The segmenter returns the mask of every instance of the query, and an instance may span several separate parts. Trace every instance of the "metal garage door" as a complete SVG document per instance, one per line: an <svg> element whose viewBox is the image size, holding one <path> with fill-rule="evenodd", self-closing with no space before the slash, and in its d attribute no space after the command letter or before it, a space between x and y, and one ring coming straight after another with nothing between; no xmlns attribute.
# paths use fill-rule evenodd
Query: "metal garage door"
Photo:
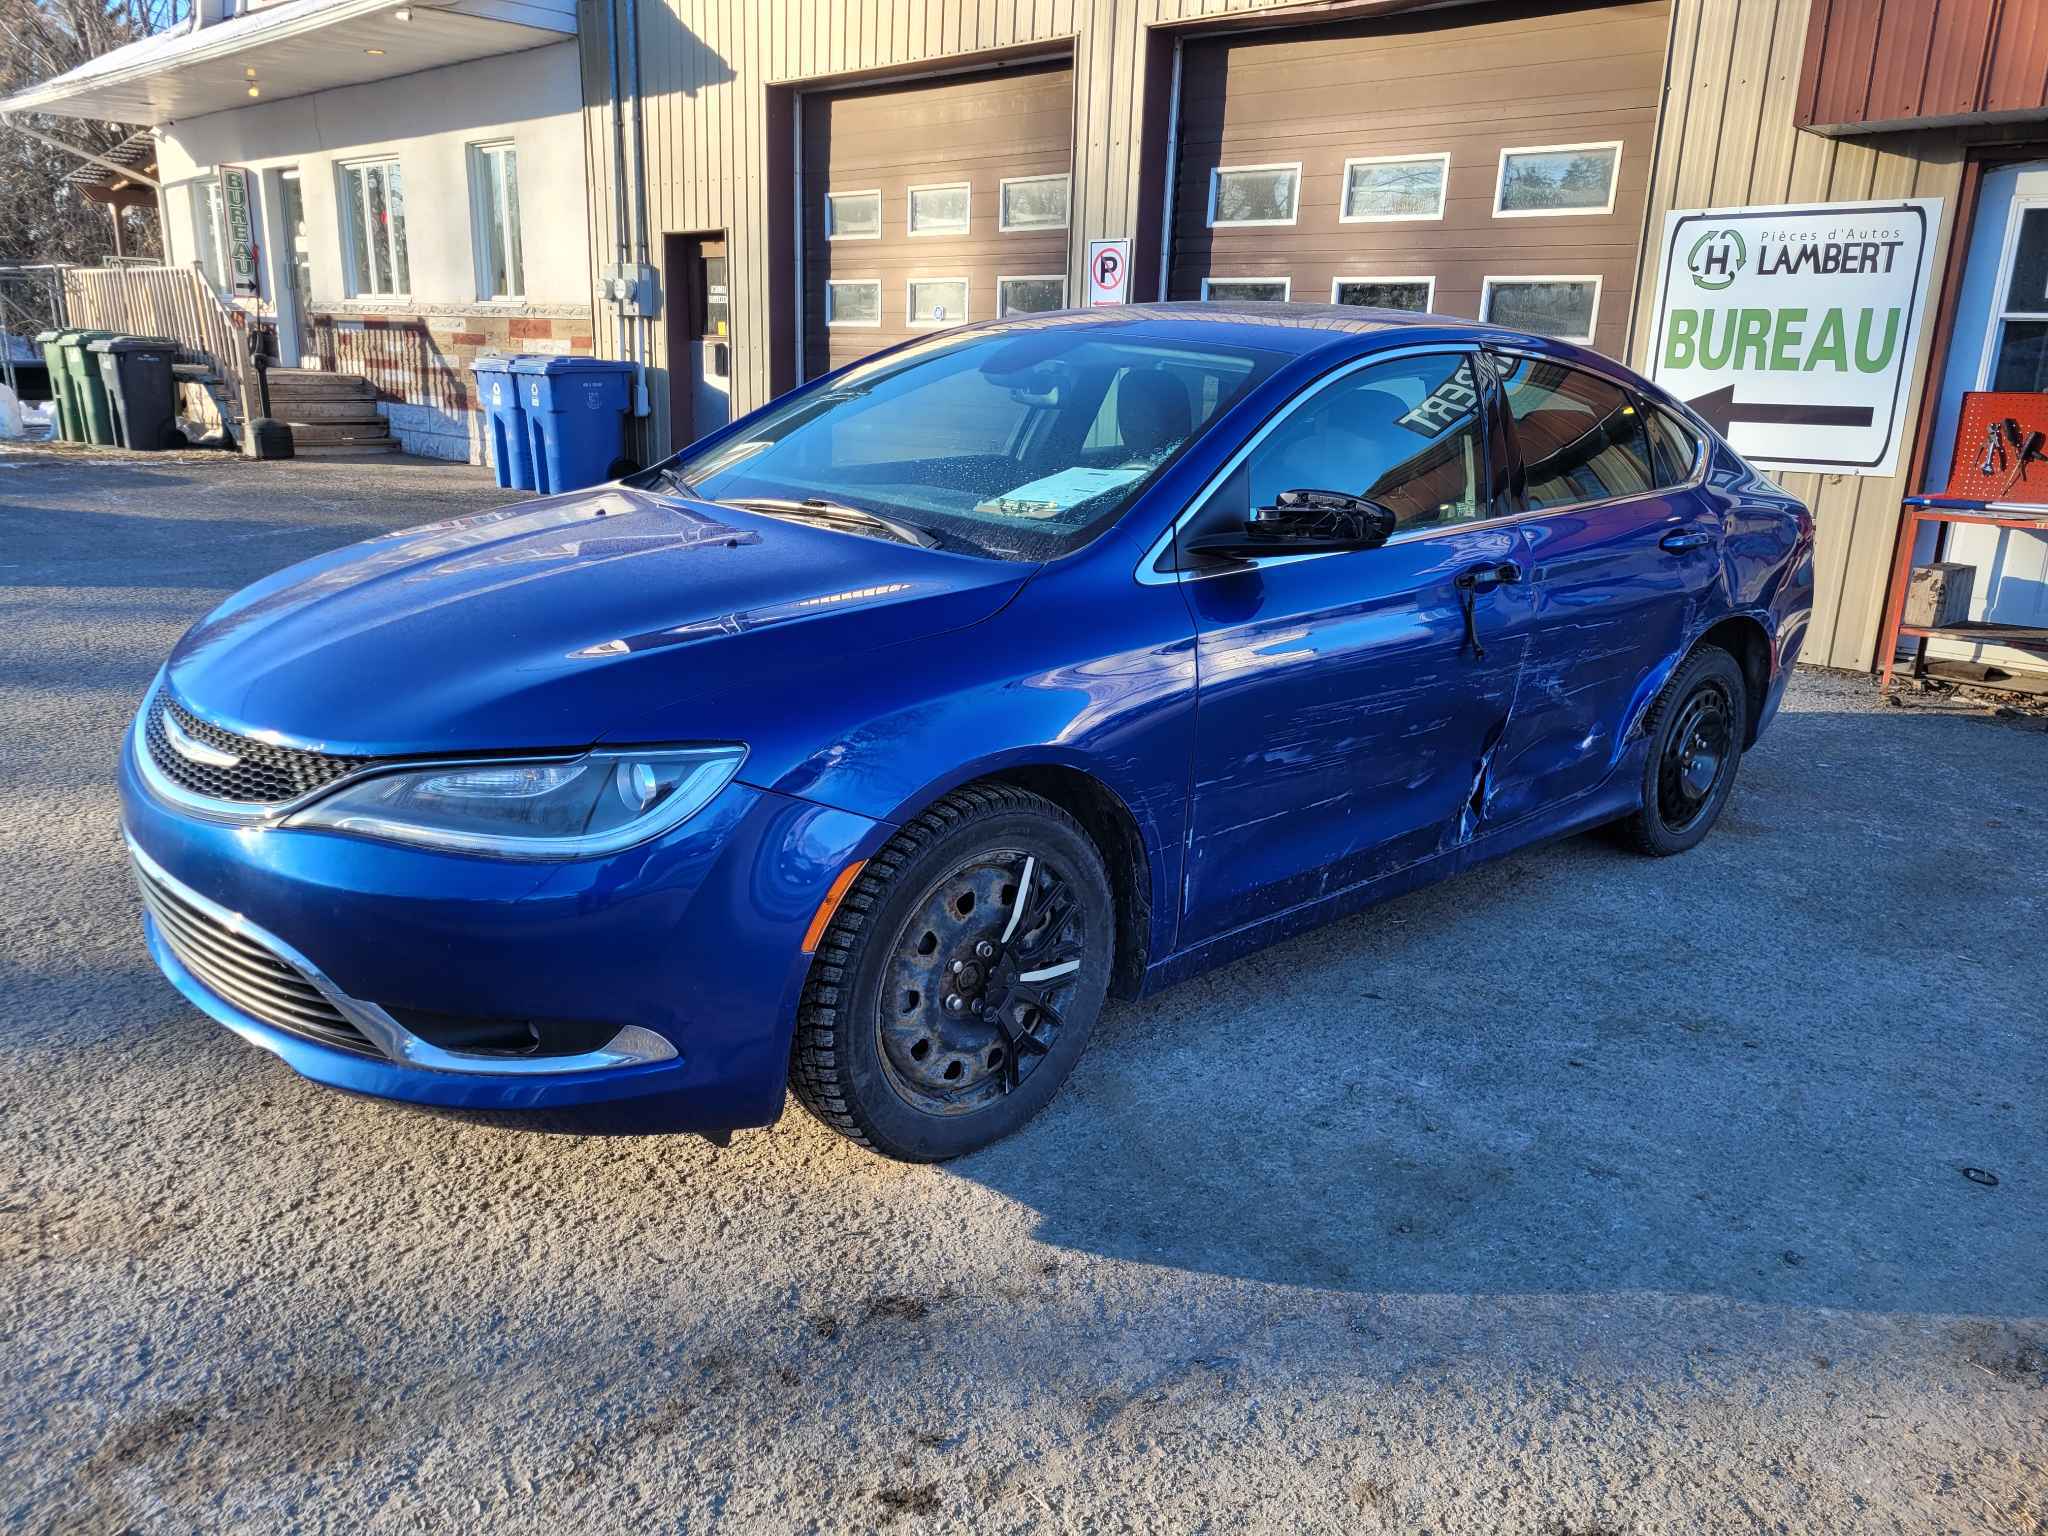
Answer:
<svg viewBox="0 0 2048 1536"><path fill-rule="evenodd" d="M1669 24L1668 0L1618 5L1474 7L1372 24L1244 34L1185 46L1170 293L1177 298L1264 298L1371 303L1492 319L1621 351L1631 302Z"/></svg>
<svg viewBox="0 0 2048 1536"><path fill-rule="evenodd" d="M910 336L958 322L1066 304L1073 112L1071 67L1061 62L805 97L803 119L805 372L812 377Z"/></svg>

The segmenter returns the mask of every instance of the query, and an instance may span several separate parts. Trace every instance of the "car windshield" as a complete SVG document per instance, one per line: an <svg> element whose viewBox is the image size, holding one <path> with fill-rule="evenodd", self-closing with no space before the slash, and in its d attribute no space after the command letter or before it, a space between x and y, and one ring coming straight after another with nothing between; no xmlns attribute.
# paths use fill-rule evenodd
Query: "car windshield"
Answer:
<svg viewBox="0 0 2048 1536"><path fill-rule="evenodd" d="M1271 372L1282 357L1255 349L1087 336L1062 328L947 337L855 367L826 386L764 414L746 430L700 453L676 457L655 471L650 483L679 481L694 496L876 537L901 538L1016 560L1040 561L1077 549L1115 522L1149 482L1237 398Z"/></svg>

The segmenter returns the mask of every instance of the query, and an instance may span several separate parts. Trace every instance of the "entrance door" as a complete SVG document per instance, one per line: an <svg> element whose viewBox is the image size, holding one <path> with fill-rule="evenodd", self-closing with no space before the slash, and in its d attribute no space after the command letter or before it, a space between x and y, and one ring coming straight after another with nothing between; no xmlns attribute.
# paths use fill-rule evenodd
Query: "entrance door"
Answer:
<svg viewBox="0 0 2048 1536"><path fill-rule="evenodd" d="M278 173L281 215L287 258L285 265L286 280L279 329L279 342L285 366L299 366L315 353L311 321L310 249L299 170L289 169Z"/></svg>
<svg viewBox="0 0 2048 1536"><path fill-rule="evenodd" d="M666 337L670 369L670 450L680 450L730 422L733 343L727 245L723 232L702 234L669 234L664 237L664 281L667 294Z"/></svg>

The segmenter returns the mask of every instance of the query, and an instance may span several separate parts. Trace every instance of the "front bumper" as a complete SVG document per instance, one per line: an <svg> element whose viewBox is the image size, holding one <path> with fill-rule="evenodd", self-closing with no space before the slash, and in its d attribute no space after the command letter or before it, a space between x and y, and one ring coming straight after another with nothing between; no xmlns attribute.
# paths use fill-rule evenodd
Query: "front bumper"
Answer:
<svg viewBox="0 0 2048 1536"><path fill-rule="evenodd" d="M151 957L190 1002L312 1080L358 1093L465 1112L633 1107L622 1122L710 1130L769 1124L781 1113L794 1011L807 966L801 938L837 873L888 835L883 823L736 783L669 836L606 858L541 866L436 852L310 830L223 825L165 805L150 792L124 750L120 776L124 829L148 898L145 920ZM439 1048L399 1021L415 1017L565 1020L599 1045L567 1056L489 1056ZM293 999L329 1003L347 1026L328 1033L302 1022ZM267 968L271 956L295 971L311 991ZM234 947L219 948L220 925L233 931Z"/></svg>

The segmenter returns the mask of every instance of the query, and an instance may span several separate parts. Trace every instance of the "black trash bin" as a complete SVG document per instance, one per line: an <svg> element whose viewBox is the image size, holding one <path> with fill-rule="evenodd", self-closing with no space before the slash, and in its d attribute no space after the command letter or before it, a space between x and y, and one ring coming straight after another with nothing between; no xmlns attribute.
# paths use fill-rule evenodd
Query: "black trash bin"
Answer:
<svg viewBox="0 0 2048 1536"><path fill-rule="evenodd" d="M108 398L115 442L127 449L153 451L184 445L176 424L176 392L173 369L178 344L165 338L116 335L88 342Z"/></svg>

